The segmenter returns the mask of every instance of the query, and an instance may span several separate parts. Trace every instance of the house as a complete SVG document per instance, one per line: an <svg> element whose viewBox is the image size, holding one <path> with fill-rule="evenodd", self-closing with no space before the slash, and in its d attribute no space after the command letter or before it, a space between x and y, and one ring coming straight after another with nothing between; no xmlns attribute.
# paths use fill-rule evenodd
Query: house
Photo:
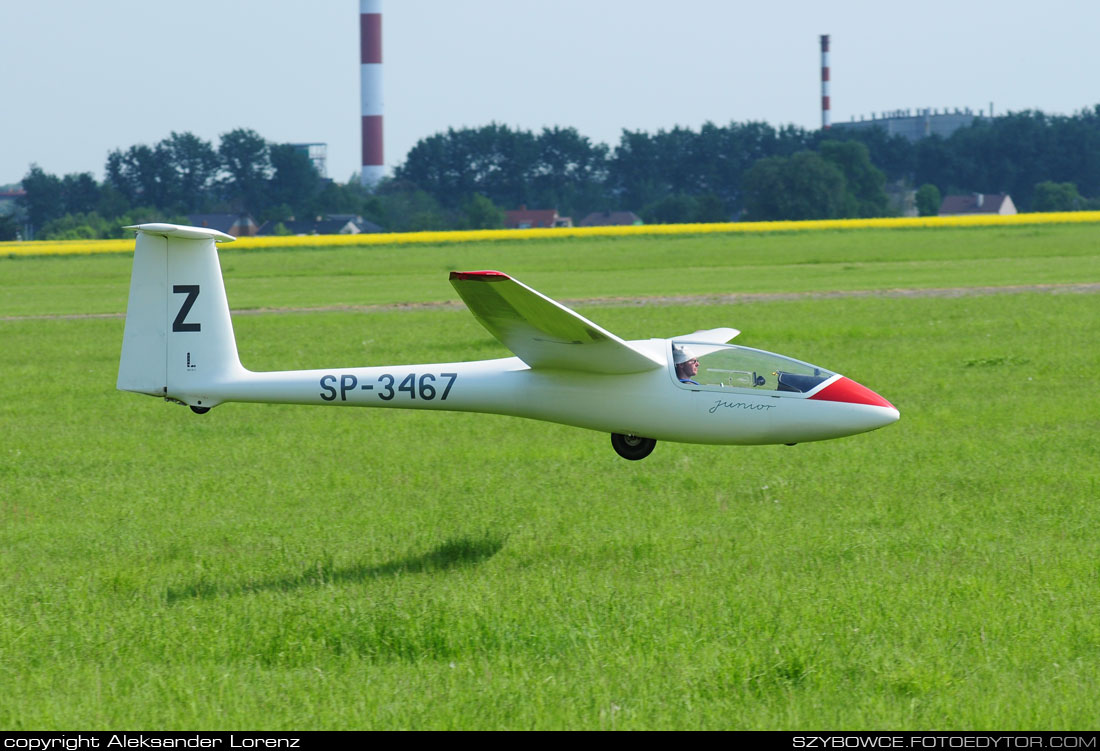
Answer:
<svg viewBox="0 0 1100 751"><path fill-rule="evenodd" d="M631 211L605 211L603 212L594 212L587 215L579 222L578 226L582 227L597 226L635 226L644 224L641 218Z"/></svg>
<svg viewBox="0 0 1100 751"><path fill-rule="evenodd" d="M325 219L331 221L340 221L345 223L338 234L348 234L371 233L385 232L384 228L370 221L366 220L361 215L341 214L327 214Z"/></svg>
<svg viewBox="0 0 1100 751"><path fill-rule="evenodd" d="M572 218L559 216L556 209L540 210L528 210L525 205L521 205L519 209L505 212L504 228L515 229L522 229L556 227L573 227Z"/></svg>
<svg viewBox="0 0 1100 751"><path fill-rule="evenodd" d="M20 188L15 188L17 189L0 191L0 216L14 213L18 204L19 200L25 198L26 192Z"/></svg>
<svg viewBox="0 0 1100 751"><path fill-rule="evenodd" d="M939 215L944 216L986 214L1013 215L1018 213L1016 208L1010 196L1006 194L988 194L974 193L959 195L949 195L943 198L939 210Z"/></svg>
<svg viewBox="0 0 1100 751"><path fill-rule="evenodd" d="M372 233L384 231L381 227L356 215L329 215L323 218L317 217L312 219L300 220L291 219L268 221L261 226L257 234L264 236L280 234L300 236Z"/></svg>
<svg viewBox="0 0 1100 751"><path fill-rule="evenodd" d="M194 226L208 228L220 231L235 237L249 237L257 234L259 228L251 216L247 214L198 214L188 215L189 225Z"/></svg>

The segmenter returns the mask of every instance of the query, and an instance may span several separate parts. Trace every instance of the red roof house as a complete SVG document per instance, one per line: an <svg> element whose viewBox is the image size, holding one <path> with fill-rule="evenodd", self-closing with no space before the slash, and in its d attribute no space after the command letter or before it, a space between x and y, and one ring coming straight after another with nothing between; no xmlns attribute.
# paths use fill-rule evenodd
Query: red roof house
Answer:
<svg viewBox="0 0 1100 751"><path fill-rule="evenodd" d="M573 227L572 218L559 216L556 209L540 210L528 210L524 204L518 210L506 211L504 226L510 229L525 229L545 227Z"/></svg>

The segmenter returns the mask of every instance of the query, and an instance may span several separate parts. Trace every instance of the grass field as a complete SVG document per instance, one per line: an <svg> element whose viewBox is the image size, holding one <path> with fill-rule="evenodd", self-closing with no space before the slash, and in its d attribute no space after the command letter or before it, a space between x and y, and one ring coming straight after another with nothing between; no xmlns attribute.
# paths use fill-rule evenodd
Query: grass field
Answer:
<svg viewBox="0 0 1100 751"><path fill-rule="evenodd" d="M642 463L619 460L605 434L498 416L229 404L200 418L184 408L113 390L123 319L27 317L124 311L130 257L0 258L0 567L0 727L7 729L182 728L724 728L1087 729L1100 725L1100 437L1100 299L1094 294L1018 294L951 297L801 299L732 305L579 306L580 311L625 338L671 335L728 324L745 331L738 341L837 369L881 393L901 409L900 423L866 435L793 447L711 447L663 443ZM1100 234L1091 226L804 233L222 253L233 308L385 304L456 299L444 272L456 268L500 268L556 298L957 287L1100 282ZM508 354L462 309L241 315L234 322L244 365L256 369L470 359Z"/></svg>

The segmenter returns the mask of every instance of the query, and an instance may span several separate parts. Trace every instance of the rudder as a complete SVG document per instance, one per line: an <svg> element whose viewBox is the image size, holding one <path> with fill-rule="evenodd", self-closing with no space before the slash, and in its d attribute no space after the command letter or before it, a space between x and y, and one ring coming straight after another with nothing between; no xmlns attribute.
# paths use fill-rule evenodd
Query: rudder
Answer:
<svg viewBox="0 0 1100 751"><path fill-rule="evenodd" d="M134 260L117 385L117 389L171 398L194 406L209 407L218 403L217 388L242 373L215 243L234 241L232 236L211 229L164 224L145 224L128 227L137 231Z"/></svg>

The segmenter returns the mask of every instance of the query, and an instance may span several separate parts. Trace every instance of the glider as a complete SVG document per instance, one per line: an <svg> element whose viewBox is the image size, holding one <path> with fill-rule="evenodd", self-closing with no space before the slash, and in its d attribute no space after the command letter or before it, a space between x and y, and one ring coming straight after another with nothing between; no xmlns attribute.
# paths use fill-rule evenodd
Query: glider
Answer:
<svg viewBox="0 0 1100 751"><path fill-rule="evenodd" d="M740 332L731 328L706 329L677 337L627 341L500 271L451 272L450 282L477 320L515 356L484 361L266 372L249 372L240 363L216 245L236 238L211 229L157 223L130 226L137 234L117 388L185 404L199 415L224 402L242 402L448 410L502 414L543 420L610 433L614 449L625 459L638 460L650 454L657 440L704 444L791 444L835 438L873 430L899 420L899 411L879 394L840 374L775 353L728 344Z"/></svg>

